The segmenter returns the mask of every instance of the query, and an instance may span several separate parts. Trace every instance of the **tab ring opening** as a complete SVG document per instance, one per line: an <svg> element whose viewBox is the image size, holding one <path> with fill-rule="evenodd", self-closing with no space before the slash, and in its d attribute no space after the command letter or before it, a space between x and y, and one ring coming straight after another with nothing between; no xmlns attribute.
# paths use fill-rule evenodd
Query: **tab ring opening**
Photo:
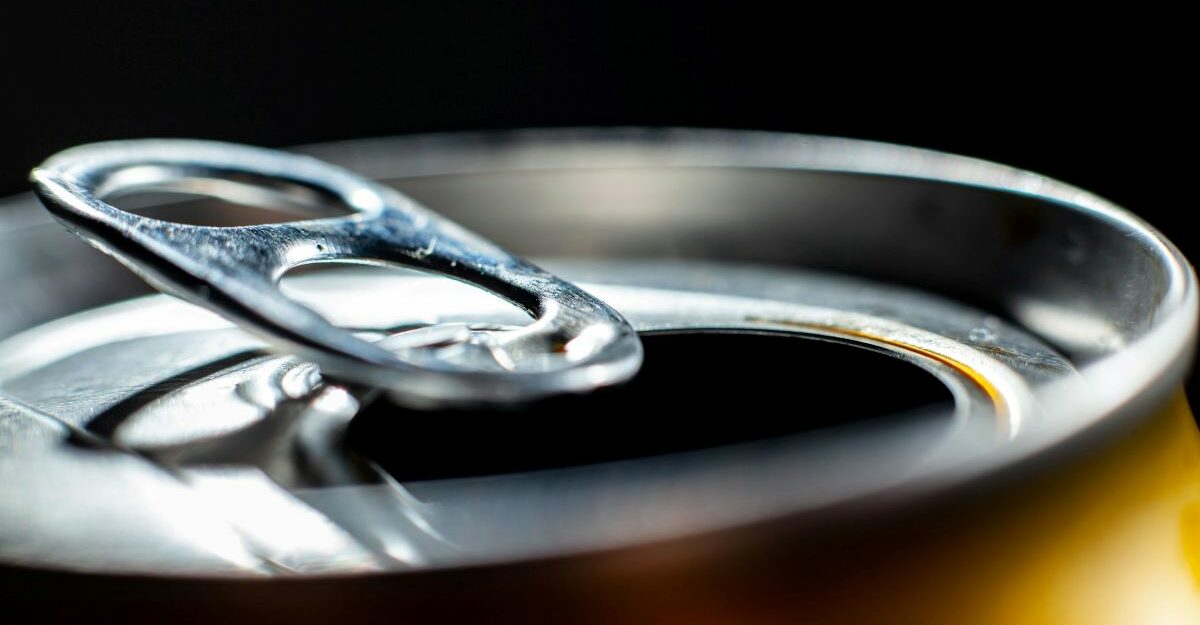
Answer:
<svg viewBox="0 0 1200 625"><path fill-rule="evenodd" d="M257 334L276 348L316 362L324 373L389 390L399 402L415 405L514 403L563 392L580 392L630 379L641 365L642 351L636 332L616 310L586 292L441 217L398 192L343 169L300 155L225 143L184 140L142 140L93 144L71 149L50 158L31 174L41 201L61 223L99 249L110 254L159 290L212 310ZM376 343L334 325L309 308L286 297L277 286L282 275L295 266L324 262L359 262L411 268L443 275L477 286L515 304L536 320L516 329L462 328L455 332L397 334ZM160 190L185 191L259 206L341 204L352 212L348 215L260 225L221 227L178 224L126 212L105 201L117 195Z"/></svg>

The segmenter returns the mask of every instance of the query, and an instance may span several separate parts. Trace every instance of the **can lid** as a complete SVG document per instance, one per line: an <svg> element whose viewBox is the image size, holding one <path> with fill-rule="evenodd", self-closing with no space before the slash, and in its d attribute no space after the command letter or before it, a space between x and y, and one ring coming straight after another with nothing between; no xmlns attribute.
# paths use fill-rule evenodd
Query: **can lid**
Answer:
<svg viewBox="0 0 1200 625"><path fill-rule="evenodd" d="M4 559L103 571L248 575L338 573L469 565L632 544L764 518L783 510L816 509L888 488L898 477L947 465L1012 438L1038 416L1031 387L1074 372L1069 361L1036 339L989 315L920 293L837 276L692 263L549 262L561 275L586 277L582 287L616 306L643 334L715 332L771 334L831 340L886 353L925 370L948 388L955 404L949 415L936 405L909 418L893 417L689 452L585 467L401 482L344 442L348 425L364 403L387 401L366 388L324 383L314 367L294 357L271 355L260 340L211 313L162 295L136 299L55 321L0 342L0 386L66 439L77 433L98 441L87 451L30 433L8 436L7 470L39 462L35 480L2 480L4 515L31 529L26 541L4 544ZM518 323L523 314L505 302L465 285L414 273L348 268L294 277L285 284L289 293L338 325L363 333L449 324ZM465 448L482 420L522 421L528 414L512 411L474 415L408 412L393 416L415 420L462 419L440 431L463 442L393 439L391 447ZM751 386L725 390L744 399L746 414L724 417L746 420L777 409L753 399L763 389ZM800 421L808 380L800 376L790 394ZM707 366L728 371L756 363L722 363L716 354ZM582 416L561 410L552 418L579 422ZM96 495L85 504L70 502L82 490ZM643 414L640 419L672 419L671 415ZM417 423L393 432L422 431Z"/></svg>
<svg viewBox="0 0 1200 625"><path fill-rule="evenodd" d="M689 536L727 526L757 536L766 519L774 530L801 531L835 511L880 511L870 502L892 502L1057 457L1086 437L1124 428L1176 387L1190 356L1198 309L1194 274L1177 249L1137 218L1098 197L1038 175L980 161L910 148L839 139L718 131L621 129L545 131L384 139L309 148L314 153L390 184L510 248L538 257L706 259L712 263L590 260L548 265L623 313L640 332L753 331L837 340L894 354L935 374L954 395L956 411L866 422L666 456L515 473L396 480L382 456L362 439L381 430L346 428L384 402L324 371L258 350L264 345L218 318L164 298L128 301L75 316L64 316L145 292L144 287L71 237L31 222L28 197L0 218L0 275L8 291L0 306L0 333L16 335L0 344L0 505L6 518L2 561L92 571L222 576L427 569L555 555ZM526 320L525 313L478 293L426 277L354 274L331 283L318 275L297 277L295 297L329 320L369 338L403 320L454 324L414 333L423 340ZM358 296L394 283L428 292L433 309L405 297L384 308ZM439 431L452 443L474 432L445 412ZM418 437L398 437L387 449L446 450ZM749 400L732 415L739 420L770 411ZM511 438L484 434L484 442L520 455ZM803 379L777 384L804 401ZM641 418L634 409L613 417Z"/></svg>

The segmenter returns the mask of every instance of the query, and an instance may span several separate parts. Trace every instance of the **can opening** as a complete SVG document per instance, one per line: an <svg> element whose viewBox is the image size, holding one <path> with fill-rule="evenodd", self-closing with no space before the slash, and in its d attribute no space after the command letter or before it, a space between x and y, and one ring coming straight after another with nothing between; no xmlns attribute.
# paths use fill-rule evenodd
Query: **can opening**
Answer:
<svg viewBox="0 0 1200 625"><path fill-rule="evenodd" d="M903 359L854 343L820 340L794 334L691 331L643 334L646 359L641 372L628 384L601 389L585 396L561 396L513 409L413 411L380 400L360 412L348 427L347 440L351 448L379 464L399 480L429 479L496 474L579 465L664 454L781 437L878 418L951 418L953 398L949 389L933 374Z"/></svg>

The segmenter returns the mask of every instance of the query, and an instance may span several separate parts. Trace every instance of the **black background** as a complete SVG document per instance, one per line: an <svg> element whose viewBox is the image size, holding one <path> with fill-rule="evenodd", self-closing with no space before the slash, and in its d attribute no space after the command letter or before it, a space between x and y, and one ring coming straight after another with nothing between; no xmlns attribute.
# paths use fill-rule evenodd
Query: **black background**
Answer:
<svg viewBox="0 0 1200 625"><path fill-rule="evenodd" d="M29 5L0 19L0 46L5 110L0 118L0 195L24 191L28 169L56 150L78 143L115 138L170 136L212 138L273 146L422 131L561 125L672 125L782 130L876 139L966 154L1030 169L1097 192L1148 218L1194 258L1200 257L1200 240L1188 223L1194 209L1193 176L1194 51L1180 15L1096 12L1052 15L1047 7L991 3L919 13L909 6L888 12L856 4L838 12L792 2L786 12L743 4L437 3L370 4L315 8L298 4L123 3Z"/></svg>

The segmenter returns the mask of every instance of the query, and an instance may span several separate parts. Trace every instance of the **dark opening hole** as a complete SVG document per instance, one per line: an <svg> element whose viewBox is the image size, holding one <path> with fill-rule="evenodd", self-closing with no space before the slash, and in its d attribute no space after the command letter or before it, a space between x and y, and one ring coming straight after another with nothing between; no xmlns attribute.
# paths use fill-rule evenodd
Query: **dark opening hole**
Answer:
<svg viewBox="0 0 1200 625"><path fill-rule="evenodd" d="M927 371L891 355L851 345L794 336L739 333L644 334L645 362L639 374L629 383L580 396L560 396L513 410L467 410L413 411L380 400L360 413L349 427L348 442L352 449L372 459L399 480L428 479L503 473L586 464L669 453L782 436L884 416L923 413L920 408L952 407L953 398L947 387Z"/></svg>

